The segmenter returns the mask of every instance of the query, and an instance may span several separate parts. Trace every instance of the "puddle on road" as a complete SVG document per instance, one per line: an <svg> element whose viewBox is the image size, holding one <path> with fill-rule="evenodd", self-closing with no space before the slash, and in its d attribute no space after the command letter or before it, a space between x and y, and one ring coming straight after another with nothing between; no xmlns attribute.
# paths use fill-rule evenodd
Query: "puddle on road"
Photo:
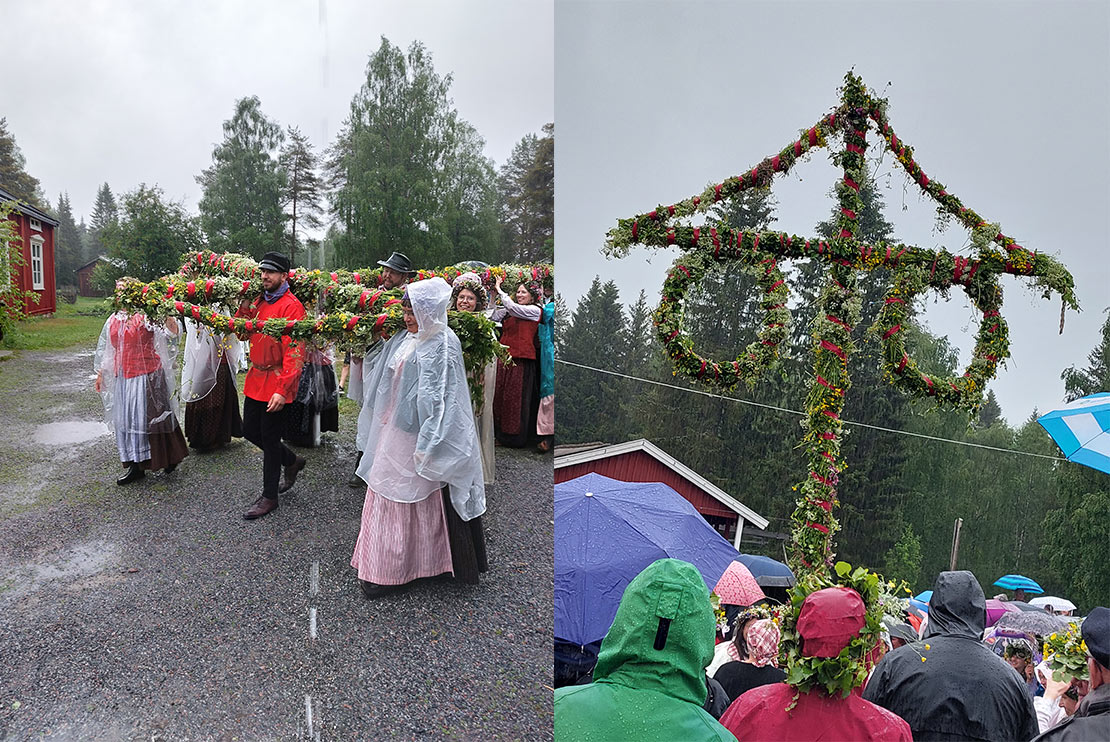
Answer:
<svg viewBox="0 0 1110 742"><path fill-rule="evenodd" d="M44 582L55 580L74 582L106 571L118 558L118 545L102 540L97 540L77 544L45 556L16 565L0 572L0 581L7 588L0 593L4 597L22 596L32 590L42 587Z"/></svg>
<svg viewBox="0 0 1110 742"><path fill-rule="evenodd" d="M34 442L46 445L70 445L87 442L106 435L110 432L106 424L102 422L78 421L66 421L68 422L49 423L37 426L33 436Z"/></svg>
<svg viewBox="0 0 1110 742"><path fill-rule="evenodd" d="M115 558L117 546L104 541L95 541L73 546L54 555L53 559L23 565L24 569L34 581L88 576L105 569L110 561Z"/></svg>

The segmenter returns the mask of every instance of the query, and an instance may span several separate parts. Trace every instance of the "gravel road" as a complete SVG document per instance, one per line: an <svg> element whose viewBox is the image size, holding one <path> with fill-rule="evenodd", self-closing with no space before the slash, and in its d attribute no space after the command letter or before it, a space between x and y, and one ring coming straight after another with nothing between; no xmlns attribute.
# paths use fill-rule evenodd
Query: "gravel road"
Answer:
<svg viewBox="0 0 1110 742"><path fill-rule="evenodd" d="M552 739L552 466L550 456L498 448L497 483L487 494L486 528L491 569L477 586L458 585L446 577L420 581L406 591L374 601L363 599L349 561L359 525L363 494L344 485L353 465L356 407L345 401L338 433L327 433L322 447L301 450L309 464L276 512L256 522L240 517L261 490L261 453L243 440L211 454L191 454L172 475L154 474L123 488L114 483L120 467L114 441L102 424L99 398L92 390L92 348L57 352L21 352L0 361L0 739L21 740Z"/></svg>

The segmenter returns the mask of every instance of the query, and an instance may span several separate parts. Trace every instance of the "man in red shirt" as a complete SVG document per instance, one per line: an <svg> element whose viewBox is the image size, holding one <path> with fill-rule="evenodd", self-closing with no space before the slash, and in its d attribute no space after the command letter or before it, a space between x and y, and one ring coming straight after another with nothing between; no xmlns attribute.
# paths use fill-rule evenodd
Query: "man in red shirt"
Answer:
<svg viewBox="0 0 1110 742"><path fill-rule="evenodd" d="M244 389L243 436L263 450L263 493L242 516L249 520L264 516L279 506L278 494L291 488L306 463L304 458L296 455L281 441L286 403L295 399L302 367L301 348L286 334L279 339L254 330L249 336L251 366L246 376ZM288 258L279 252L268 252L259 263L263 293L252 302L244 302L235 316L253 320L257 325L274 318L300 320L306 315L303 305L289 290L287 279L290 266ZM279 489L279 478L283 472L284 480Z"/></svg>

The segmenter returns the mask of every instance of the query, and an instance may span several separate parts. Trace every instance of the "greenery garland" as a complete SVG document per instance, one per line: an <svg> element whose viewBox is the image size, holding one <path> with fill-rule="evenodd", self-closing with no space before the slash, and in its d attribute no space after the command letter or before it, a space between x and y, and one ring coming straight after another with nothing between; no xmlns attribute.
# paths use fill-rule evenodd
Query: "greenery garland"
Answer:
<svg viewBox="0 0 1110 742"><path fill-rule="evenodd" d="M332 342L342 349L360 353L378 337L389 336L403 329L400 306L402 289L380 289L381 269L333 272L290 270L290 288L303 302L310 316L298 321L273 319L261 323L231 315L225 309L238 307L241 300L261 294L261 273L256 262L242 255L201 251L190 255L178 273L145 283L128 277L117 282L113 303L116 309L145 313L153 322L171 316L187 317L222 333L260 332L279 339L283 335L320 344ZM480 313L448 311L448 324L460 339L467 371L476 379L486 364L498 358L511 364L507 348L498 341L494 324ZM488 267L479 274L485 284L492 287L499 276L510 283L540 280L550 289L553 284L553 266L547 264L532 266L505 265ZM474 270L466 266L417 271L414 281L439 276L450 282L458 274ZM470 386L475 403L481 404L483 392L480 386Z"/></svg>
<svg viewBox="0 0 1110 742"><path fill-rule="evenodd" d="M1065 306L1078 309L1072 276L1058 260L1022 247L924 173L909 146L897 138L886 117L887 102L870 94L857 76L847 73L839 105L783 149L742 174L712 185L699 195L622 220L608 234L604 254L621 258L635 245L685 248L664 282L662 301L654 316L660 338L677 372L704 383L733 389L741 380L750 385L775 361L789 321L788 287L778 267L779 260L818 259L830 267L813 326L813 378L806 400L803 443L807 451L809 475L793 487L796 497L789 562L800 578L792 597L792 612L784 624L792 627L805 594L830 584L830 573L859 591L868 609L868 628L840 657L817 661L800 655L795 637L783 636L789 683L801 689L822 685L829 691L849 689L866 678L864 643L870 651L878 634L878 575L833 563L838 481L845 464L841 457L842 411L849 386L848 358L855 349L851 334L861 317L857 277L883 266L894 275L881 312L869 331L881 342L886 380L909 394L933 399L938 406L974 412L982 402L985 387L1009 352L1007 325L1000 314L1002 294L997 277L1006 273L1027 279L1046 297L1059 293ZM844 173L834 188L839 208L832 240L811 239L780 232L735 230L723 220L696 227L686 223L693 216L752 187L769 188L774 177L786 173L812 149L826 147L833 136L841 139L844 146L831 157ZM863 204L858 191L865 180L867 135L873 124L910 178L937 203L940 212L954 217L972 232L973 258L902 244L867 244L856 239ZM682 326L685 295L711 268L731 264L755 273L763 293L765 319L759 338L736 361L723 363L701 356ZM959 285L982 315L972 361L961 377L940 377L922 373L905 349L904 332L913 301L927 290L946 291Z"/></svg>
<svg viewBox="0 0 1110 742"><path fill-rule="evenodd" d="M693 378L708 380L730 389L742 380L751 387L765 369L777 360L780 344L785 339L791 315L786 306L788 295L785 278L773 258L766 258L758 263L742 263L744 268L754 273L762 291L762 304L765 314L764 325L757 339L733 362L719 362L702 356L695 351L691 339L682 333L686 293L689 287L698 283L707 271L714 267L714 260L728 260L717 256L711 257L699 252L692 252L677 262L664 283L661 303L653 316L660 338L677 371Z"/></svg>

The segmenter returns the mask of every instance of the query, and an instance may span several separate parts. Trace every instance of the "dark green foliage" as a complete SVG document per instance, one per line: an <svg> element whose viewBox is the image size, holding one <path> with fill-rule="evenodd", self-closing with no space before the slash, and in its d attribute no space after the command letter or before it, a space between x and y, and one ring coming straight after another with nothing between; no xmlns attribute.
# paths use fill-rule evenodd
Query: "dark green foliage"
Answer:
<svg viewBox="0 0 1110 742"><path fill-rule="evenodd" d="M285 174L286 184L282 192L282 205L289 210L287 216L290 228L288 247L291 264L296 265L296 252L299 244L298 231L302 234L305 228L319 228L322 224L320 217L322 209L321 201L324 195L322 179L318 173L319 163L308 139L298 128L290 126L287 130L287 144L282 148L278 162Z"/></svg>
<svg viewBox="0 0 1110 742"><path fill-rule="evenodd" d="M620 443L624 437L619 405L625 386L621 379L574 366L561 365L556 376L556 399L566 400L565 413L556 416L556 439L561 442L593 442ZM596 276L588 292L583 297L572 315L568 327L557 335L565 340L560 343L562 360L598 368L619 369L626 347L626 321L616 285L611 281L603 285Z"/></svg>
<svg viewBox="0 0 1110 742"><path fill-rule="evenodd" d="M55 241L55 277L57 286L68 286L77 284L76 270L87 262L84 258L84 249L80 233L74 219L68 195L64 193L59 196L56 213L59 221Z"/></svg>
<svg viewBox="0 0 1110 742"><path fill-rule="evenodd" d="M89 248L91 254L87 254L87 262L97 256L106 253L107 249L103 243L102 236L106 229L118 221L118 206L109 186L105 181L99 188L88 228Z"/></svg>
<svg viewBox="0 0 1110 742"><path fill-rule="evenodd" d="M0 185L17 199L35 205L44 205L40 199L39 181L24 170L26 161L16 142L13 134L8 131L6 118L0 118Z"/></svg>
<svg viewBox="0 0 1110 742"><path fill-rule="evenodd" d="M515 146L508 160L501 168L498 175L499 207L501 222L502 255L504 260L516 262L536 262L552 256L553 224L554 124L549 123L543 126L544 137L527 134Z"/></svg>
<svg viewBox="0 0 1110 742"><path fill-rule="evenodd" d="M906 456L904 437L875 428L899 429L907 413L908 399L884 380L881 369L881 349L877 340L869 337L867 331L877 317L889 288L890 274L885 270L873 270L859 281L862 303L861 319L851 334L858 350L849 359L849 374L852 384L843 412L844 419L875 427L849 426L842 449L847 466L840 478L839 497L841 502L840 519L842 531L839 541L840 557L854 564L880 564L902 530L901 515L897 506L901 489L901 468ZM886 204L869 176L861 183L858 239L871 243L894 241L893 226L882 214ZM838 205L827 221L817 224L815 232L828 239L837 234ZM810 292L821 287L815 275L816 265L805 267L809 279L805 285ZM812 341L807 339L806 345L795 350L804 359ZM798 319L812 321L811 307L807 317Z"/></svg>
<svg viewBox="0 0 1110 742"><path fill-rule="evenodd" d="M988 428L1001 420L1002 412L994 391L990 390L987 397L978 414L978 426L982 428Z"/></svg>
<svg viewBox="0 0 1110 742"><path fill-rule="evenodd" d="M883 573L886 578L895 582L904 581L911 585L919 584L919 580L922 560L921 541L914 533L912 526L908 523L903 526L902 532L899 538L885 555Z"/></svg>
<svg viewBox="0 0 1110 742"><path fill-rule="evenodd" d="M200 249L203 243L196 220L188 215L182 204L165 201L163 192L157 186L149 187L144 184L123 196L118 222L105 227L101 237L110 257L126 262L124 268L98 267L94 273L102 287L110 291L115 287L104 284L120 274L147 281L175 272L181 267L185 253Z"/></svg>
<svg viewBox="0 0 1110 742"><path fill-rule="evenodd" d="M1073 496L1071 507L1052 510L1043 521L1044 539L1041 554L1047 566L1051 568L1062 586L1068 590L1067 597L1080 608L1079 613L1084 614L1097 605L1106 606L1110 593L1110 519L1110 491L1104 490Z"/></svg>
<svg viewBox="0 0 1110 742"><path fill-rule="evenodd" d="M285 174L277 160L278 149L285 138L280 126L262 114L259 98L252 96L237 100L233 117L223 123L224 139L213 151L213 165L196 178L204 192L199 205L202 226L212 249L219 252L233 252L259 259L268 251L283 249L284 217L282 210L282 195L286 185Z"/></svg>
<svg viewBox="0 0 1110 742"><path fill-rule="evenodd" d="M367 65L365 82L352 101L349 115L327 155L327 179L331 194L331 210L339 228L334 241L339 263L348 266L369 266L395 249L404 253L417 265L447 265L471 258L499 263L496 215L496 192L493 165L483 154L484 141L470 124L460 119L449 97L452 76L439 76L424 45L414 41L406 53L384 38Z"/></svg>

